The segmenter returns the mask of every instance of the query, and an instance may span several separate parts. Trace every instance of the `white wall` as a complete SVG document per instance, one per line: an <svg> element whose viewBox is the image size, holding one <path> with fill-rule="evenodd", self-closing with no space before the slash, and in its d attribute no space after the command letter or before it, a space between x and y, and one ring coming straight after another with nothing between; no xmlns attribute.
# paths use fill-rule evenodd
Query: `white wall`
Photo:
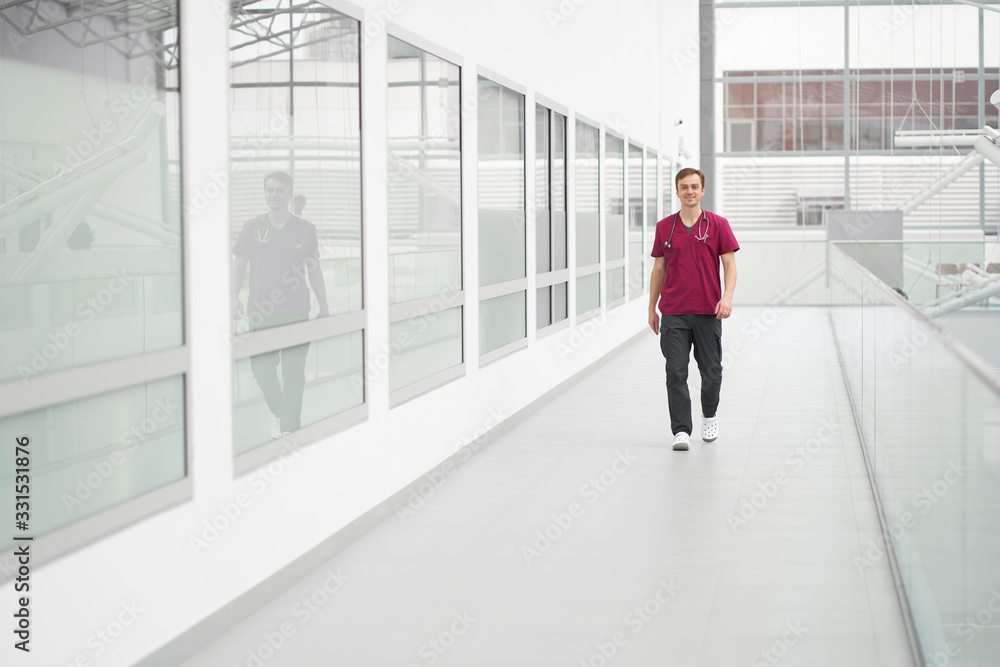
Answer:
<svg viewBox="0 0 1000 667"><path fill-rule="evenodd" d="M232 476L231 365L226 340L228 321L228 207L224 195L186 221L189 339L192 357L189 448L195 498L33 570L32 604L34 635L31 656L4 654L4 664L130 666L231 601L439 463L498 415L510 415L646 327L646 297L639 298L585 325L532 342L529 348L482 368L471 358L468 376L392 410L387 409L387 381L373 382L373 418L325 441L300 449L295 456L234 481ZM613 3L606 0L471 2L467 0L399 0L392 20L407 30L494 71L656 149L672 157L677 139L672 122L684 111L687 148L697 155L697 60L679 66L674 56L687 35L697 32L697 4L691 0L669 14L658 0ZM227 24L216 8L229 3L182 1L185 196L190 198L227 167ZM237 518L206 548L195 554L189 539L203 535L204 522L236 510L238 499L245 500ZM114 628L125 604L142 609L110 646L97 638L97 631ZM370 327L387 331L386 309L369 308ZM366 110L365 132L384 125L384 111ZM379 226L378 213L385 205L367 210L364 224ZM11 580L0 587L0 600L14 599ZM385 270L385 264L370 256L368 274ZM364 2L369 13L387 7L383 2ZM370 280L369 288L382 289L385 277ZM566 20L549 23L546 11Z"/></svg>

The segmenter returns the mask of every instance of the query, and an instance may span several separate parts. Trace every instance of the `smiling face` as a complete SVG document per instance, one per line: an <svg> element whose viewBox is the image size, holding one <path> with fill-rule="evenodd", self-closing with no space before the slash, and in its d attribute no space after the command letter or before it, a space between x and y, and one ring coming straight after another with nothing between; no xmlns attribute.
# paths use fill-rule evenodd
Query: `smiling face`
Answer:
<svg viewBox="0 0 1000 667"><path fill-rule="evenodd" d="M270 210L278 212L287 211L291 198L291 193L289 188L285 183L273 178L269 178L265 184L265 200Z"/></svg>
<svg viewBox="0 0 1000 667"><path fill-rule="evenodd" d="M693 209L698 207L702 198L705 194L705 190L700 177L696 172L684 177L677 182L677 195L684 207Z"/></svg>

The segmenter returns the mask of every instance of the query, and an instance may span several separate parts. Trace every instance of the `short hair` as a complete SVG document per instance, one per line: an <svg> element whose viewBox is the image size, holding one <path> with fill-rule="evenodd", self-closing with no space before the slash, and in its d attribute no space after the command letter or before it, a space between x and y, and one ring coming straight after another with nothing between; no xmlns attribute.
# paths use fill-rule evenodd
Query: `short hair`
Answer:
<svg viewBox="0 0 1000 667"><path fill-rule="evenodd" d="M680 170L675 177L675 189L679 188L679 182L684 178L696 174L700 177L702 188L705 188L705 176L703 172L694 168L688 167Z"/></svg>
<svg viewBox="0 0 1000 667"><path fill-rule="evenodd" d="M268 180L274 179L288 187L289 191L292 191L293 187L293 181L291 176L287 172L276 171L265 176L263 180L265 187Z"/></svg>

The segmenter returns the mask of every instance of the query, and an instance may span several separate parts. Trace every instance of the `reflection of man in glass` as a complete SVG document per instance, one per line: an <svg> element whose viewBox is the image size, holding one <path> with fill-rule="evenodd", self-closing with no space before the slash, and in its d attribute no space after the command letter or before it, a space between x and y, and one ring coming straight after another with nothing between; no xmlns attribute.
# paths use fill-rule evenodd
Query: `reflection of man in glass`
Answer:
<svg viewBox="0 0 1000 667"><path fill-rule="evenodd" d="M260 329L306 320L310 310L310 285L319 303L319 318L329 314L319 255L316 229L313 224L293 214L289 209L292 193L292 179L286 172L274 172L264 178L265 197L269 212L246 221L233 247L233 318L238 319L243 313L243 306L238 297L249 264L249 295L246 309L251 330ZM272 415L271 437L275 438L300 428L301 410L305 381L305 365L309 344L304 344L252 357L251 368ZM276 372L280 361L281 380Z"/></svg>

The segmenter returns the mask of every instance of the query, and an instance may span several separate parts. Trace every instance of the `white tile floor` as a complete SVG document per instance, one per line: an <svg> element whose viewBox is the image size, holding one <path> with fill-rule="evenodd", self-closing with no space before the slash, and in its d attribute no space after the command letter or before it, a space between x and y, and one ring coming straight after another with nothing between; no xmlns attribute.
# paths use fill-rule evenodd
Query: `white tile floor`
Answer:
<svg viewBox="0 0 1000 667"><path fill-rule="evenodd" d="M652 332L473 458L412 516L390 519L186 663L186 667L421 666L727 666L740 665L903 667L911 664L885 558L860 572L853 561L870 539L878 540L878 522L825 310L788 308L779 314L744 307L725 325L723 345L727 355L720 415L721 437L714 444L702 444L698 419L691 452L671 452L662 356ZM329 570L349 577L335 594L322 591ZM692 362L691 394L698 397L697 366ZM731 521L744 507L745 524ZM312 611L301 601L312 597Z"/></svg>

